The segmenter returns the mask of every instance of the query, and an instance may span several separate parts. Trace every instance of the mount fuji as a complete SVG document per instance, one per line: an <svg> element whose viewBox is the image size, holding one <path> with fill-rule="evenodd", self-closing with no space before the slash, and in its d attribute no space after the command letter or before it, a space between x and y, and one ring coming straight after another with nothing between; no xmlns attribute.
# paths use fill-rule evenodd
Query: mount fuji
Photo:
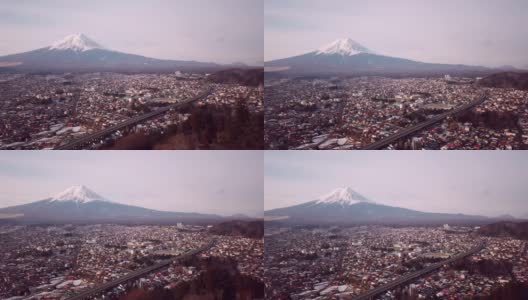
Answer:
<svg viewBox="0 0 528 300"><path fill-rule="evenodd" d="M322 196L316 200L316 204L331 205L335 204L339 204L342 206L346 206L355 204L363 202L366 203L375 203L362 195L356 192L350 187L345 187L343 188L338 188L334 190L329 193Z"/></svg>
<svg viewBox="0 0 528 300"><path fill-rule="evenodd" d="M316 54L321 55L331 55L336 54L345 56L349 56L358 54L363 53L368 53L375 54L375 52L367 48L355 41L349 38L339 39L317 50Z"/></svg>
<svg viewBox="0 0 528 300"><path fill-rule="evenodd" d="M293 206L265 211L265 217L270 220L280 220L280 222L300 224L432 224L455 223L473 223L486 222L488 217L459 214L435 213L424 212L403 208L380 204L371 200L350 188L346 187L336 189L314 200Z"/></svg>
<svg viewBox="0 0 528 300"><path fill-rule="evenodd" d="M69 35L62 39L52 44L49 48L51 50L66 50L81 51L81 52L90 50L95 49L105 49L105 48L89 38L85 34L79 33L81 34L75 34Z"/></svg>
<svg viewBox="0 0 528 300"><path fill-rule="evenodd" d="M21 205L8 207L0 209L0 215L7 215L16 216L16 221L24 223L91 223L108 222L131 223L162 223L191 222L217 222L225 220L223 217L217 215L194 213L161 211L123 204L111 201L103 197L84 186L73 186L55 195L39 201Z"/></svg>
<svg viewBox="0 0 528 300"><path fill-rule="evenodd" d="M50 199L51 202L74 202L80 204L82 204L97 201L105 201L109 202L109 201L82 185L77 186L73 186L68 188L62 192L57 194Z"/></svg>
<svg viewBox="0 0 528 300"><path fill-rule="evenodd" d="M490 69L476 66L469 66L457 64L445 64L427 63L401 58L388 56L375 52L355 41L349 38L343 38L335 41L316 50L301 55L265 62L265 67L269 76L270 72L298 76L313 75L396 75L400 76L411 75L433 75L456 74L460 75L471 74L485 74L490 73Z"/></svg>
<svg viewBox="0 0 528 300"><path fill-rule="evenodd" d="M192 61L166 60L151 58L139 55L125 53L112 50L105 47L81 33L69 35L58 41L51 43L51 45L32 51L4 56L0 56L0 67L4 67L9 70L35 72L96 72L103 71L126 72L163 72L186 71L215 71L226 67L213 63L208 63Z"/></svg>

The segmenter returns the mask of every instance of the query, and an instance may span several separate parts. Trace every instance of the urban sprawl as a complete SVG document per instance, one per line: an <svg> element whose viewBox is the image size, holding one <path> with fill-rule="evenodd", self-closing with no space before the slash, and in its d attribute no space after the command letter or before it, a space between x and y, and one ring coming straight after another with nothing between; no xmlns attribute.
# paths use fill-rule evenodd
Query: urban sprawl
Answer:
<svg viewBox="0 0 528 300"><path fill-rule="evenodd" d="M219 84L207 82L207 75L178 73L171 74L143 74L129 75L109 73L50 75L0 75L0 149L52 149L84 135L96 132L141 115L146 114L158 108L191 98L211 89L212 94L198 101L195 105L233 105L242 99L250 111L262 111L262 87L248 87L235 84ZM150 133L161 132L169 126L179 124L187 119L190 115L173 110L132 126L128 131ZM88 145L92 149L97 149L108 140L115 140L128 133L121 130Z"/></svg>
<svg viewBox="0 0 528 300"><path fill-rule="evenodd" d="M180 224L172 226L77 225L45 226L0 226L0 242L2 249L0 256L0 299L66 299L88 290L116 280L132 272L146 268L166 259L179 256L213 243L196 255L200 258L216 257L235 260L240 274L249 276L259 281L263 282L263 240L240 237L210 235L206 227ZM136 288L148 289L157 288L171 289L183 282L188 282L199 276L202 271L175 260L166 266L126 283L120 284L106 291L101 295L94 295L93 299L116 298Z"/></svg>
<svg viewBox="0 0 528 300"><path fill-rule="evenodd" d="M482 249L462 259L445 265L425 275L377 295L375 299L468 299L478 296L490 295L497 289L513 282L528 283L528 258L526 241L509 238L493 238L480 236L474 232L474 228L458 227L452 228L447 224L441 227L432 228L418 227L396 228L377 226L363 226L347 228L305 229L280 227L266 228L265 239L265 279L267 299L351 299L417 271L465 252L479 245L483 245Z"/></svg>
<svg viewBox="0 0 528 300"><path fill-rule="evenodd" d="M528 144L528 105L525 100L528 96L528 92L519 90L481 87L472 80L463 78L453 78L446 74L445 78L429 79L425 78L395 79L379 77L339 78L325 79L265 79L265 141L267 149L361 149L401 131L484 97L484 101L464 111L448 116L442 120L381 147L384 149L524 149Z"/></svg>

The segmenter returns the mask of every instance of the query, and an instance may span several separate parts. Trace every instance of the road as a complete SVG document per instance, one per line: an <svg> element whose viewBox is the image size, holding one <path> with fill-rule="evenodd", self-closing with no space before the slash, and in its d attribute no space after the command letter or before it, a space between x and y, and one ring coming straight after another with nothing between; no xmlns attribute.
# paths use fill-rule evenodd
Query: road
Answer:
<svg viewBox="0 0 528 300"><path fill-rule="evenodd" d="M423 122L404 129L392 135L375 142L366 146L361 150L375 150L380 149L387 146L391 144L397 140L410 135L414 133L432 125L444 119L449 115L453 115L471 108L484 102L486 98L486 94L483 94L479 99L458 107L449 111L436 116Z"/></svg>
<svg viewBox="0 0 528 300"><path fill-rule="evenodd" d="M68 142L55 148L55 150L71 150L80 148L83 145L108 135L114 132L129 126L134 125L141 122L168 112L169 110L179 108L185 105L196 101L206 97L210 95L213 91L212 89L208 89L208 90L194 97L189 98L177 103L162 107L153 111L139 116L133 117L122 122L112 126L90 134L85 135L77 139Z"/></svg>
<svg viewBox="0 0 528 300"><path fill-rule="evenodd" d="M461 253L441 262L433 264L421 270L403 276L393 281L373 289L356 297L352 298L352 300L363 300L372 299L377 296L395 288L400 285L408 283L415 280L420 277L438 269L445 265L461 259L474 254L482 250L486 246L483 244L474 247L466 252Z"/></svg>
<svg viewBox="0 0 528 300"><path fill-rule="evenodd" d="M67 300L83 300L106 291L128 281L137 279L143 277L148 274L159 269L167 266L176 260L192 256L201 252L210 249L214 245L216 241L212 240L207 244L197 249L191 250L181 255L163 261L154 265L138 270L129 273L124 276L110 282L105 283L90 289L86 290L81 293L74 296L66 299Z"/></svg>

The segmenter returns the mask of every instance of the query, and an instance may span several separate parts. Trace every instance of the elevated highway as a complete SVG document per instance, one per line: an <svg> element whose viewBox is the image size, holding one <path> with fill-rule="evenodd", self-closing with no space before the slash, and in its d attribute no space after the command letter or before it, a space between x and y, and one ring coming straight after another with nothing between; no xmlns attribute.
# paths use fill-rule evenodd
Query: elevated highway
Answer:
<svg viewBox="0 0 528 300"><path fill-rule="evenodd" d="M486 94L484 94L476 100L461 106L455 108L449 111L433 117L423 122L401 130L392 135L375 142L364 147L362 150L374 150L381 149L389 145L402 138L409 136L434 124L441 121L450 115L454 115L466 110L470 109L482 103L486 100Z"/></svg>
<svg viewBox="0 0 528 300"><path fill-rule="evenodd" d="M483 244L479 244L481 245L476 246L465 252L456 255L445 260L431 265L423 269L403 276L393 281L373 289L350 299L353 300L369 300L399 286L407 284L421 277L437 270L443 266L454 262L460 260L464 258L472 255L482 250L486 246Z"/></svg>
<svg viewBox="0 0 528 300"><path fill-rule="evenodd" d="M84 135L77 139L70 141L55 148L55 150L70 150L81 149L85 146L93 142L111 134L117 131L137 124L165 113L171 110L180 108L188 104L199 100L205 98L213 92L212 88L208 90L198 95L170 105L160 108L148 113L128 119L122 122L96 132Z"/></svg>
<svg viewBox="0 0 528 300"><path fill-rule="evenodd" d="M121 284L138 279L169 265L173 262L182 259L198 254L211 248L215 244L216 240L211 240L210 242L203 246L197 249L191 250L183 254L173 258L165 260L153 265L139 270L134 271L114 280L97 286L86 290L72 297L65 299L68 300L77 300L90 299L95 296L103 293Z"/></svg>

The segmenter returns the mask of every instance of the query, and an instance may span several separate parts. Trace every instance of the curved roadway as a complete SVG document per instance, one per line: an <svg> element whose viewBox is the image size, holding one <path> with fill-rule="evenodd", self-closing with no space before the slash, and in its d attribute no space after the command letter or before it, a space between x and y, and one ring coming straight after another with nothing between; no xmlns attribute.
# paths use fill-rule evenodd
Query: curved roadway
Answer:
<svg viewBox="0 0 528 300"><path fill-rule="evenodd" d="M421 123L412 126L408 128L405 128L394 134L366 146L361 150L376 150L385 147L399 139L407 136L421 130L434 124L442 120L450 115L456 114L463 111L471 108L484 102L486 98L486 94L483 94L479 99L458 107L454 109L436 116Z"/></svg>
<svg viewBox="0 0 528 300"><path fill-rule="evenodd" d="M180 259L195 255L201 252L210 249L214 245L216 241L212 240L207 244L197 249L191 250L181 255L163 261L154 265L138 270L134 271L123 276L117 279L110 282L105 283L85 291L72 297L65 299L68 300L79 300L86 299L90 297L106 291L110 289L126 282L132 280L143 277L148 274L159 269L169 265L174 261Z"/></svg>
<svg viewBox="0 0 528 300"><path fill-rule="evenodd" d="M128 119L122 122L107 128L101 130L94 133L88 134L59 146L54 149L56 150L67 150L76 149L83 145L96 139L101 138L123 128L127 127L157 116L167 112L172 109L179 108L189 103L199 100L208 96L212 93L213 89L208 89L208 90L194 97L189 98L177 103L172 104L158 109L148 113Z"/></svg>
<svg viewBox="0 0 528 300"><path fill-rule="evenodd" d="M445 265L461 259L474 254L482 250L485 246L484 244L480 244L467 251L440 262L439 263L435 263L421 270L403 276L393 281L371 290L358 296L350 299L355 300L362 300L373 299L374 297L386 292L397 287L398 286L409 282L440 268Z"/></svg>

